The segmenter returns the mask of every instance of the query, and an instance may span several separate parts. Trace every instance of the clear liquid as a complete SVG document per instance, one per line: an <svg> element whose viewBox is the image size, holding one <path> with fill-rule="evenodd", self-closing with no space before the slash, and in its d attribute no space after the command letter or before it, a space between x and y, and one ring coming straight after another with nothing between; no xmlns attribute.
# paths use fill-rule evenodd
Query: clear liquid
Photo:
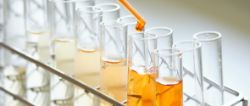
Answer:
<svg viewBox="0 0 250 106"><path fill-rule="evenodd" d="M116 61L103 60L103 64L101 72L101 89L106 93L112 97L119 101L124 101L126 98L127 88L126 90L127 80L127 70L126 60Z"/></svg>

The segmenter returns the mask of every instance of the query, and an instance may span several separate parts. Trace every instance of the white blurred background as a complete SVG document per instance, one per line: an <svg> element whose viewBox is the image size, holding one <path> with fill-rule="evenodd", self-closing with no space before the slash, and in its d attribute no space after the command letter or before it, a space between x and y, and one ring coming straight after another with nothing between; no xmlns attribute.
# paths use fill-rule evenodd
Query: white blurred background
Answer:
<svg viewBox="0 0 250 106"><path fill-rule="evenodd" d="M147 27L162 26L167 26L174 29L174 41L185 40L191 40L193 34L200 31L209 30L215 30L221 32L223 36L222 42L223 50L223 58L224 84L229 87L240 92L247 97L250 97L250 0L128 0L141 14L147 21ZM96 0L99 2L119 2L116 0ZM128 14L123 8L122 15L126 15Z"/></svg>

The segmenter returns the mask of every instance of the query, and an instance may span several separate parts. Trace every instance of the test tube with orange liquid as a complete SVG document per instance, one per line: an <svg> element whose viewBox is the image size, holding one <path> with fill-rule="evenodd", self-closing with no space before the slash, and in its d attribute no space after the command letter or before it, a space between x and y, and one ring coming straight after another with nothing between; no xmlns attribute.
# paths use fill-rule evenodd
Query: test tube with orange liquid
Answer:
<svg viewBox="0 0 250 106"><path fill-rule="evenodd" d="M156 78L156 85L157 89L156 96L157 106L181 106L182 104L182 79L177 76L169 74L173 69L170 68L176 68L174 67L166 68L165 66L169 64L175 66L175 64L179 65L177 64L179 63L173 63L170 61L172 57L174 58L176 56L173 54L171 58L171 52L168 49L172 47L173 41L173 31L171 28L165 27L152 27L154 28L147 29L145 32L145 34L153 35L157 35L157 44L158 54L154 54L155 59L153 62L155 66L156 71L158 72L158 76ZM161 65L158 64L160 63L156 60L160 60ZM161 62L162 60L167 61L165 62Z"/></svg>
<svg viewBox="0 0 250 106"><path fill-rule="evenodd" d="M156 60L152 61L152 56L150 56L153 49L157 49L155 45L158 38L155 35L157 34L146 34L144 37L144 33L139 33L131 36L130 43L129 56L129 68L128 91L128 95L127 106L182 106L182 71L180 53L176 53L172 54L172 49L164 51L163 55L158 51L154 54L155 59ZM127 1L128 0L118 0L137 18L137 22L136 29L138 31L144 31L145 21ZM159 61L158 60L164 59L161 61L165 61L165 65L172 65L177 67L168 67L168 69L160 68L165 66L160 66ZM171 38L172 34L171 29L166 35L160 36L165 39ZM161 58L161 56L166 56L167 52L168 53L167 60L166 60L163 60L167 58ZM167 61L172 59L172 58L177 60L177 62ZM173 41L170 39L170 44ZM167 30L164 27L163 30ZM162 28L159 29L162 30ZM154 65L151 64L154 63Z"/></svg>
<svg viewBox="0 0 250 106"><path fill-rule="evenodd" d="M182 71L182 67L181 54L176 50L168 49L164 49L160 51L156 51L151 54L154 49L156 49L156 41L158 37L154 35L141 33L132 35L130 41L129 62L129 68L128 91L128 95L127 106L182 106L183 96Z"/></svg>
<svg viewBox="0 0 250 106"><path fill-rule="evenodd" d="M171 49L163 49L159 50L155 50L153 53L154 61L153 60L155 71L157 71L156 86L157 93L156 94L157 106L182 106L183 104L183 96L182 98L183 93L182 74L182 55L179 51Z"/></svg>
<svg viewBox="0 0 250 106"><path fill-rule="evenodd" d="M156 81L155 83L156 74L154 70L151 70L153 65L152 62L152 56L150 56L150 52L157 48L155 46L157 37L154 35L144 35L144 33L135 33L131 35L129 41L128 64L129 69L128 74L128 85L127 102L127 106L156 106Z"/></svg>

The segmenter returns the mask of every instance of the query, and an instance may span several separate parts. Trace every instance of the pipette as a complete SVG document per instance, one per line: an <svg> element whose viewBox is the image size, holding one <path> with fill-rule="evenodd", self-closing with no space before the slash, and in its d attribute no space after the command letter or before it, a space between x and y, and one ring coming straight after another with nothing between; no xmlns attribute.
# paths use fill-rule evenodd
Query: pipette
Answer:
<svg viewBox="0 0 250 106"><path fill-rule="evenodd" d="M119 0L120 3L135 16L137 20L136 30L139 31L143 31L144 27L146 23L142 16L126 1L128 0Z"/></svg>

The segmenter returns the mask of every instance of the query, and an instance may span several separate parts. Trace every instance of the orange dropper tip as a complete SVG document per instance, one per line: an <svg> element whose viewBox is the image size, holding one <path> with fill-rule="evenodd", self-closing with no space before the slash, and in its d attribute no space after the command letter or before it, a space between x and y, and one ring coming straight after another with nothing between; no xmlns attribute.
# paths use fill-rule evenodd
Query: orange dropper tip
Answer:
<svg viewBox="0 0 250 106"><path fill-rule="evenodd" d="M135 16L137 20L136 30L141 32L142 31L144 30L145 24L146 23L142 16L126 1L128 0L119 0L120 3Z"/></svg>
<svg viewBox="0 0 250 106"><path fill-rule="evenodd" d="M137 31L142 32L143 31L145 26L145 22L142 22L138 21L136 25L136 29Z"/></svg>

